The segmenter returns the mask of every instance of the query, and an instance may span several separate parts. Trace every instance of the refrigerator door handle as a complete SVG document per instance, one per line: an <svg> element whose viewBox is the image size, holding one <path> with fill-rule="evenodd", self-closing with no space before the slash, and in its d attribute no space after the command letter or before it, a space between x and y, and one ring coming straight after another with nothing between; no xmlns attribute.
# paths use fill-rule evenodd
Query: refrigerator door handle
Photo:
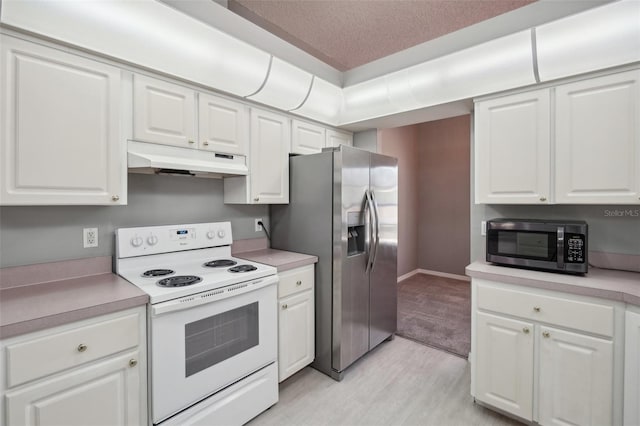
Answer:
<svg viewBox="0 0 640 426"><path fill-rule="evenodd" d="M373 265L374 245L374 228L375 224L374 211L374 207L370 193L368 190L365 190L365 194L367 206L369 213L369 236L368 253L366 269L367 274Z"/></svg>
<svg viewBox="0 0 640 426"><path fill-rule="evenodd" d="M370 190L370 197L372 202L375 219L375 243L373 255L371 263L371 269L373 269L377 256L379 246L380 234L380 226L378 208L377 204L373 190Z"/></svg>

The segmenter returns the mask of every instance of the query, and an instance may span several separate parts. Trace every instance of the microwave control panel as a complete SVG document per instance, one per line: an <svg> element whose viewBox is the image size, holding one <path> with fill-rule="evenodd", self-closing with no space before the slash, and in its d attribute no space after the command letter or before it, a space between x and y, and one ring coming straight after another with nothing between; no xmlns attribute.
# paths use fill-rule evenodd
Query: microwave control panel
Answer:
<svg viewBox="0 0 640 426"><path fill-rule="evenodd" d="M585 253L586 244L585 243L585 235L581 234L565 234L565 254L564 258L566 263L584 263L586 258Z"/></svg>

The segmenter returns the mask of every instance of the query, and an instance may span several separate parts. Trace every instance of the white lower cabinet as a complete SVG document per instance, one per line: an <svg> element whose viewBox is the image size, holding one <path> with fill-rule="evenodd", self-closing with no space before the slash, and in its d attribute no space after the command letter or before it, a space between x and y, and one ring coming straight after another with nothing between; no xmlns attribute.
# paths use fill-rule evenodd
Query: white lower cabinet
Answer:
<svg viewBox="0 0 640 426"><path fill-rule="evenodd" d="M640 425L640 306L634 309L628 308L625 319L625 355L624 378L624 426L636 426Z"/></svg>
<svg viewBox="0 0 640 426"><path fill-rule="evenodd" d="M4 411L1 415L3 425L74 426L99 425L146 425L147 420L146 383L146 315L144 306L24 335L2 341L2 371L7 380L1 384Z"/></svg>
<svg viewBox="0 0 640 426"><path fill-rule="evenodd" d="M472 395L479 401L523 419L545 425L600 425L621 424L621 406L616 400L622 393L622 346L621 325L623 321L621 304L555 292L494 282L473 278L472 283L472 313L473 317L472 336Z"/></svg>
<svg viewBox="0 0 640 426"><path fill-rule="evenodd" d="M278 359L279 383L311 363L315 359L314 284L314 264L303 267L284 272L279 274L280 281L279 285L278 346Z"/></svg>

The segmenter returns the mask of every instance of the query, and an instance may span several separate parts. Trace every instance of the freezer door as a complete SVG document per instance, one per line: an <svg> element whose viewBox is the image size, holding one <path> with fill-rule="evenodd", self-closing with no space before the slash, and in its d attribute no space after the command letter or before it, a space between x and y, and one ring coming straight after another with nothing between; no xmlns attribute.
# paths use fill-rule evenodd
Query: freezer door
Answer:
<svg viewBox="0 0 640 426"><path fill-rule="evenodd" d="M370 184L370 192L376 212L378 226L374 230L373 256L370 277L370 334L369 343L371 349L396 332L397 328L397 270L398 210L397 162L395 158L371 153Z"/></svg>
<svg viewBox="0 0 640 426"><path fill-rule="evenodd" d="M368 152L342 146L340 150L334 152L334 189L333 280L333 326L332 349L332 369L338 374L369 350L369 282L366 270L369 251L370 222L365 195L369 188L369 164L370 160ZM353 240L359 237L365 238L361 251Z"/></svg>

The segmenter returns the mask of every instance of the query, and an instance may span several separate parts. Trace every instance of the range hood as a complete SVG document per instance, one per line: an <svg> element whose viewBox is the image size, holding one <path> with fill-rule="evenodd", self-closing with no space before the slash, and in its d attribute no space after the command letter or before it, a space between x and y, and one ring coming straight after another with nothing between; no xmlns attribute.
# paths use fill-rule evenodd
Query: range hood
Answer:
<svg viewBox="0 0 640 426"><path fill-rule="evenodd" d="M128 172L165 174L184 175L219 178L229 176L248 175L248 170L245 156L219 153L208 151L128 140Z"/></svg>

